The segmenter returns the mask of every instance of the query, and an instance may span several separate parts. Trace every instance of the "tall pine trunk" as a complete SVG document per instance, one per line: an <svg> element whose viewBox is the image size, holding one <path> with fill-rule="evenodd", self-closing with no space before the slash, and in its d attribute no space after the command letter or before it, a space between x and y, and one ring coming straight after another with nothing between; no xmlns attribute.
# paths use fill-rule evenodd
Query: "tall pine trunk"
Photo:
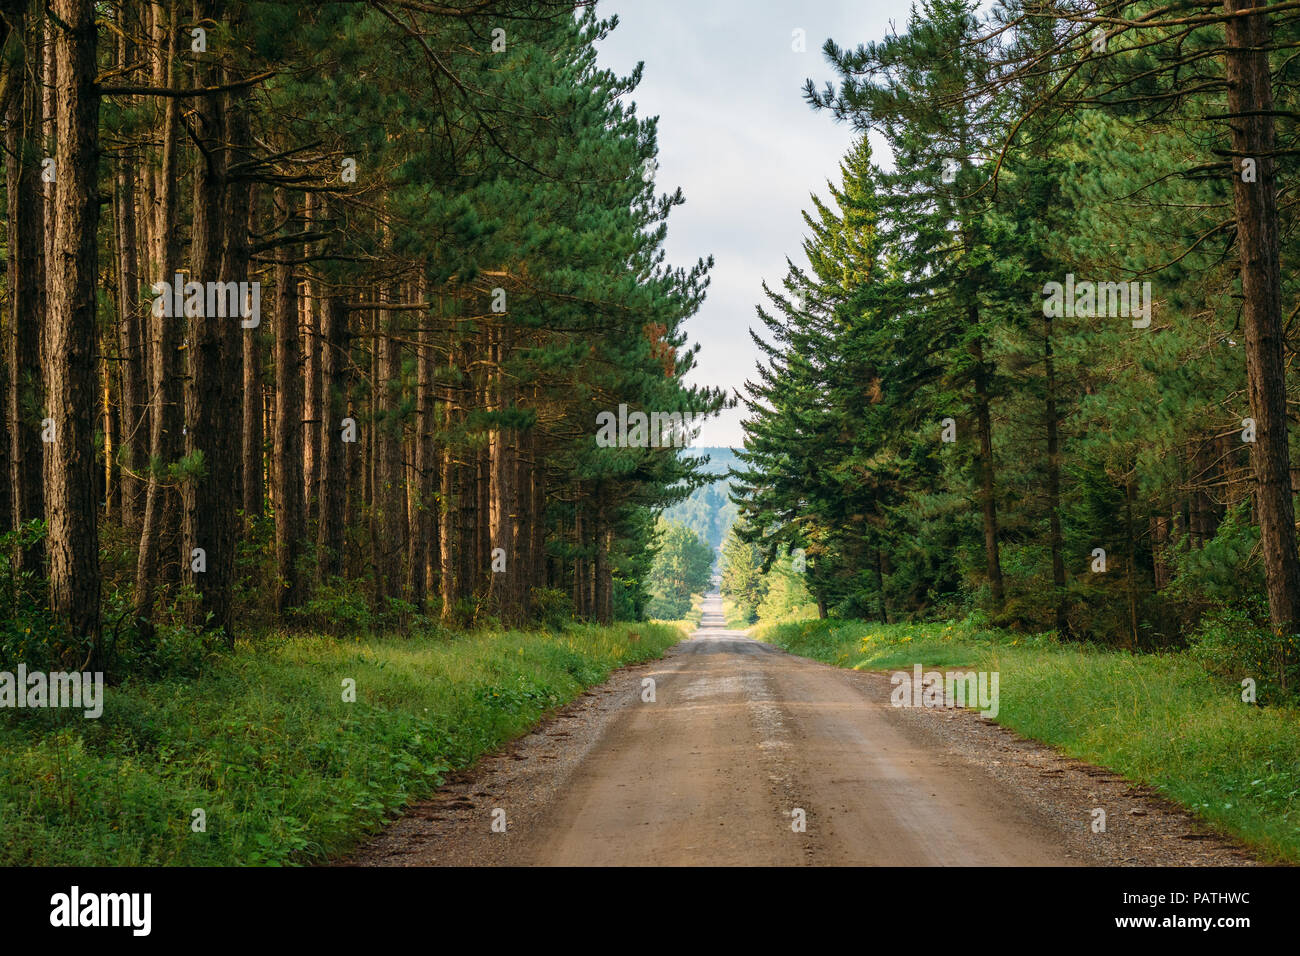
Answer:
<svg viewBox="0 0 1300 956"><path fill-rule="evenodd" d="M384 309L380 311L377 341L379 374L374 383L381 421L374 430L376 442L376 465L374 503L379 512L376 564L378 592L381 597L402 597L406 581L403 566L407 551L408 524L403 456L404 428L400 415L402 392L401 388L402 358L401 344L395 336L401 311ZM390 286L383 291L383 299L389 302L400 302L399 286Z"/></svg>
<svg viewBox="0 0 1300 956"><path fill-rule="evenodd" d="M100 589L94 439L96 404L96 324L99 96L95 87L97 31L93 0L55 0L52 10L62 25L55 33L54 50L58 80L55 102L57 128L54 247L59 251L50 268L47 328L50 415L55 428L55 440L48 445L50 482L46 494L51 607L60 623L75 637L88 640L92 645L91 663L102 665L100 641Z"/></svg>
<svg viewBox="0 0 1300 956"><path fill-rule="evenodd" d="M434 360L430 343L432 334L428 327L430 316L422 314L420 328L416 334L417 348L417 386L415 440L412 465L408 471L408 520L410 524L407 586L411 602L423 612L426 606L430 575L430 566L431 540L434 536L434 524L432 520L433 482L435 467L433 434L435 405L433 390ZM422 283L417 290L417 298L424 302L426 293Z"/></svg>
<svg viewBox="0 0 1300 956"><path fill-rule="evenodd" d="M35 81L41 76L44 50L41 5L33 2L30 15L14 24L18 44L26 46L27 54L12 67L20 87L14 92L7 116L6 149L8 220L9 311L6 350L9 377L5 399L11 427L8 476L11 514L15 524L43 518L45 510L44 446L41 435L46 406L41 360L42 316L46 314L45 204L41 172L42 91ZM16 554L17 569L43 573L45 547L38 542Z"/></svg>
<svg viewBox="0 0 1300 956"><path fill-rule="evenodd" d="M181 456L183 423L180 317L169 318L152 308L145 319L150 329L150 390L155 399L150 416L150 466L137 564L134 614L146 629L153 618L157 592L166 571L183 560L188 563L188 550L182 555L176 541L177 516L180 510L180 496L161 471ZM163 101L161 164L153 180L151 218L153 282L172 283L180 261L178 171L180 143L180 99L167 96ZM155 5L155 31L165 45L154 65L154 82L169 87L177 75L180 11L173 7L173 20L167 21L160 5Z"/></svg>
<svg viewBox="0 0 1300 956"><path fill-rule="evenodd" d="M296 279L291 266L281 263L275 267L276 296L274 316L275 328L275 456L274 479L276 560L278 583L276 602L277 611L282 614L301 603L304 596L298 566L306 530L303 493L303 395L302 362L298 323L299 312ZM291 248L283 247L279 254L282 259L291 256Z"/></svg>
<svg viewBox="0 0 1300 956"><path fill-rule="evenodd" d="M1268 52L1270 33L1267 13L1246 17L1235 16L1226 20L1226 73L1233 152L1239 157L1255 159L1257 172L1253 183L1234 175L1234 201L1243 301L1243 319L1251 413L1256 423L1257 440L1250 449L1271 624L1285 634L1293 633L1300 624L1300 560L1297 556L1294 505L1290 473L1280 269L1273 101ZM1230 14L1259 7L1257 0L1225 0L1225 11Z"/></svg>
<svg viewBox="0 0 1300 956"><path fill-rule="evenodd" d="M1000 611L1004 605L1003 579L1000 564L995 477L990 404L982 343L978 339L971 345L975 360L974 383L979 455L980 502L982 511L987 575L994 605ZM972 322L979 318L972 307Z"/></svg>
<svg viewBox="0 0 1300 956"><path fill-rule="evenodd" d="M241 486L245 519L249 521L263 516L265 507L265 454L263 364L265 324L259 321L258 326L242 330L242 388L240 392L243 406ZM223 269L231 281L252 279L249 234L254 202L252 185L235 175L226 184L229 213L225 225L226 230ZM250 160L251 133L247 105L238 92L226 93L225 116L229 158L226 166L239 168ZM227 70L224 81L229 82L237 79Z"/></svg>
<svg viewBox="0 0 1300 956"><path fill-rule="evenodd" d="M142 520L144 484L140 477L147 463L149 435L148 397L140 300L139 250L136 211L136 171L141 157L134 151L122 154L117 165L114 192L114 219L118 265L118 344L120 363L121 468L119 474L122 525L126 530L139 532ZM129 64L130 51L126 37L119 35L117 54L119 69ZM127 7L124 2L118 8L124 16Z"/></svg>
<svg viewBox="0 0 1300 956"><path fill-rule="evenodd" d="M1046 451L1047 449L1047 503L1049 522L1049 550L1053 573L1055 628L1063 636L1068 627L1062 533L1060 509L1061 461L1059 435L1059 417L1056 401L1055 364L1053 348L1051 317L1044 317Z"/></svg>
<svg viewBox="0 0 1300 956"><path fill-rule="evenodd" d="M300 324L304 365L304 408L303 475L306 518L309 524L319 520L321 460L322 453L324 406L322 378L322 340L320 308L320 281L308 275L300 302ZM305 200L306 230L312 231L326 215L322 200L309 192Z"/></svg>
<svg viewBox="0 0 1300 956"><path fill-rule="evenodd" d="M592 612L596 621L604 626L612 622L612 580L610 563L610 547L612 534L606 490L601 486L597 497L594 542L595 548L594 563L593 602Z"/></svg>
<svg viewBox="0 0 1300 956"><path fill-rule="evenodd" d="M347 313L338 294L328 294L321 299L321 362L323 389L321 460L319 495L320 511L317 533L317 580L324 581L342 574L348 487L348 459L357 457L352 446L344 441L344 419L347 415L351 363Z"/></svg>
<svg viewBox="0 0 1300 956"><path fill-rule="evenodd" d="M240 367L242 356L240 317L199 316L189 317L189 374L186 393L187 457L202 459L202 473L190 475L184 485L183 538L189 559L183 568L183 581L200 595L191 622L224 633L229 643L233 643L231 610L241 470L239 432L231 425L242 420ZM195 164L192 255L193 279L201 283L248 281L246 261L241 272L237 255L223 255L223 239L228 242L240 202L236 193L227 188L226 101L219 93L198 97L194 111L200 146ZM219 75L211 61L204 61L196 69L200 86L214 85ZM214 19L219 12L214 4L199 3L196 12ZM247 207L245 203L243 229L247 231ZM201 550L205 567L195 556Z"/></svg>

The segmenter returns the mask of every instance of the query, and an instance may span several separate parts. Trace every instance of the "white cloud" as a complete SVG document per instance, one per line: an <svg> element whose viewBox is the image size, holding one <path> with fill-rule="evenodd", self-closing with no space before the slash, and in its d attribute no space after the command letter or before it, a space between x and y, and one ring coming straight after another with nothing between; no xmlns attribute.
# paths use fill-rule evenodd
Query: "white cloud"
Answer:
<svg viewBox="0 0 1300 956"><path fill-rule="evenodd" d="M911 0L816 0L604 0L597 11L604 17L617 12L621 24L600 47L601 63L626 75L638 61L646 62L642 86L632 95L642 116L659 115L660 166L656 178L662 192L682 187L687 203L670 218L667 248L670 261L684 266L712 253L717 263L708 300L686 328L701 348L692 382L733 391L751 377L758 355L747 330L756 323L755 306L763 300L761 281L779 288L787 257L803 265L801 243L806 229L800 215L813 191L825 196L826 180L838 180L839 162L853 140L852 129L808 108L801 93L805 78L812 77L819 88L833 75L820 50L827 36L848 47L884 36L891 18L904 28ZM742 410L734 410L705 426L700 445L740 445ZM791 34L796 27L806 31L807 53L791 51Z"/></svg>

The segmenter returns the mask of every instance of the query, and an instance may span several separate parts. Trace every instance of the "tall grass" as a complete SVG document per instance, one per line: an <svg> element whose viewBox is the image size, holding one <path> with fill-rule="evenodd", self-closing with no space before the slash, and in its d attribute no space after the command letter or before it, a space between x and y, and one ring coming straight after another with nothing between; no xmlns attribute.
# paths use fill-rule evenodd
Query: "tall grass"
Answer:
<svg viewBox="0 0 1300 956"><path fill-rule="evenodd" d="M87 721L79 711L0 710L0 863L7 865L180 865L291 864L325 860L346 850L409 800L430 793L448 773L533 726L548 711L569 701L620 666L656 658L683 636L676 629L660 625L621 625L609 628L578 627L561 634L515 632L345 640L319 637L262 637L214 660L201 677L130 683L106 690L103 717ZM355 680L356 701L344 702L344 679ZM196 809L204 812L206 830L198 831Z"/></svg>

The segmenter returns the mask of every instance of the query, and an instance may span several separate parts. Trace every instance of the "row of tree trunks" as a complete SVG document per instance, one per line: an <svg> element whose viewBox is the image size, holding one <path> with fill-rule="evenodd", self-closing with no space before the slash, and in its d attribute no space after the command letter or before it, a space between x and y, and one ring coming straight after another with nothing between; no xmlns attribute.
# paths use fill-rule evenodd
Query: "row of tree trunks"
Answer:
<svg viewBox="0 0 1300 956"><path fill-rule="evenodd" d="M385 208L381 186L342 187L326 172L337 144L303 146L261 98L251 61L261 60L243 0L0 0L0 112L5 118L7 297L0 326L0 471L8 481L0 505L0 531L45 517L48 539L18 555L18 567L48 581L52 609L67 630L98 648L101 579L128 591L116 561L99 568L99 529L138 536L133 612L144 637L181 614L232 639L241 545L273 521L277 615L303 604L314 585L351 572L374 581L374 604L407 600L422 610L439 603L449 619L486 611L512 624L525 622L536 589L569 586L568 570L547 559L549 495L569 492L568 473L550 455L584 438L581 432L557 438L517 417L550 401L569 415L546 364L519 361L519 351L551 340L552 330L483 311L482 292L445 275L434 289L421 271L444 267L439 254L382 238L383 266L339 236ZM608 620L614 602L610 554L616 508L589 500L574 543L583 556L580 606L592 616ZM257 325L249 313L212 310L233 283L265 284ZM546 380L521 385L512 363ZM204 308L194 309L188 283L199 284ZM106 132L99 143L101 96Z"/></svg>

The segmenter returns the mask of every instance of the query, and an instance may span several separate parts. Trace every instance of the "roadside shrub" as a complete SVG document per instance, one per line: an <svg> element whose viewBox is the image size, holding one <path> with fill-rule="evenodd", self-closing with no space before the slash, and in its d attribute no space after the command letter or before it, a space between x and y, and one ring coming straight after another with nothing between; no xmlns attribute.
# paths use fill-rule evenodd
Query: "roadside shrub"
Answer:
<svg viewBox="0 0 1300 956"><path fill-rule="evenodd" d="M8 666L22 662L35 667L42 667L56 663L65 649L47 607L46 582L34 572L20 570L14 558L18 551L34 546L45 539L46 527L44 521L34 520L0 536L0 664Z"/></svg>
<svg viewBox="0 0 1300 956"><path fill-rule="evenodd" d="M563 590L551 588L532 588L530 592L532 607L542 626L547 629L555 631L562 630L573 621L573 608L571 596Z"/></svg>
<svg viewBox="0 0 1300 956"><path fill-rule="evenodd" d="M366 597L359 588L335 577L317 587L309 600L292 612L295 620L303 624L336 636L344 633L361 631L367 633L374 633L376 621Z"/></svg>
<svg viewBox="0 0 1300 956"><path fill-rule="evenodd" d="M1255 680L1259 701L1264 702L1268 696L1296 696L1300 686L1300 634L1277 635L1267 623L1267 614L1262 602L1256 600L1246 607L1220 608L1207 613L1191 636L1189 654L1210 673L1239 682L1247 677Z"/></svg>

